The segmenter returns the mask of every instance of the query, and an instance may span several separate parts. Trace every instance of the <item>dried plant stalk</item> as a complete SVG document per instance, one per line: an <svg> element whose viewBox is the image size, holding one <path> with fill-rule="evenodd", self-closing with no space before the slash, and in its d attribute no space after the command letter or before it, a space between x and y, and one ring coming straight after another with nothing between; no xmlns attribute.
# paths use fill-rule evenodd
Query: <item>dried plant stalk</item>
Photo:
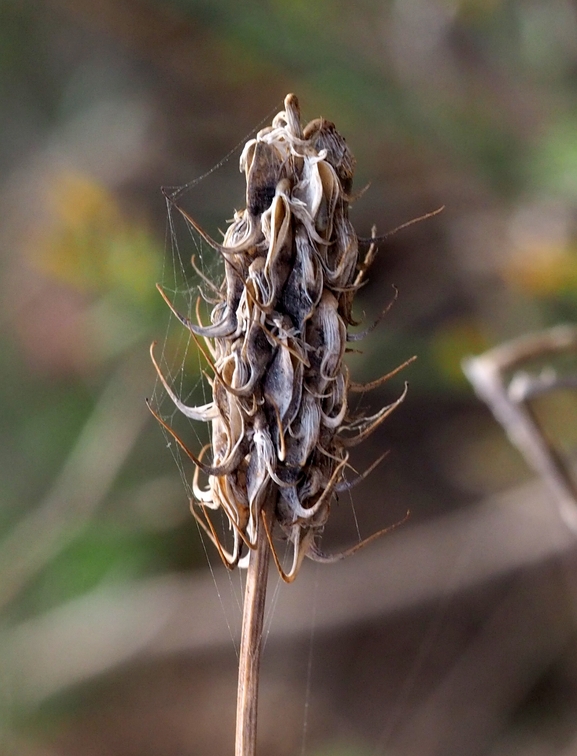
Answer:
<svg viewBox="0 0 577 756"><path fill-rule="evenodd" d="M363 388L351 383L343 358L348 340L358 340L363 334L350 335L353 296L363 282L376 252L376 236L365 244L365 255L358 253L361 245L347 216L355 161L343 137L330 122L318 118L302 128L296 96L287 95L284 109L244 147L239 164L246 177L246 209L236 213L221 245L209 237L182 208L178 208L189 223L224 260L225 277L218 287L208 281L207 301L215 302L209 326L192 322L169 305L200 346L214 373L212 402L198 407L186 406L168 384L151 353L159 377L175 405L186 417L212 423L211 464L194 454L179 436L156 414L195 465L191 510L230 570L237 565L249 567L244 613L236 756L255 754L256 688L268 558L270 552L282 579L289 583L296 577L304 557L329 562L361 547L364 541L345 553L329 556L321 552L317 538L326 524L333 495L354 485L345 478L350 448L365 439L405 397L406 388L398 400L369 417L351 415L347 392ZM220 542L210 516L211 509L224 511L232 531L233 547L228 551ZM272 541L276 529L292 544L292 561L286 570ZM207 485L201 485L200 474L207 476Z"/></svg>
<svg viewBox="0 0 577 756"><path fill-rule="evenodd" d="M260 519L256 547L252 554L248 567L247 581L244 599L241 643L239 654L235 750L235 756L253 756L256 752L257 717L260 661L262 646L262 635L270 551L269 542L262 531L264 524ZM269 511L264 516L270 516Z"/></svg>

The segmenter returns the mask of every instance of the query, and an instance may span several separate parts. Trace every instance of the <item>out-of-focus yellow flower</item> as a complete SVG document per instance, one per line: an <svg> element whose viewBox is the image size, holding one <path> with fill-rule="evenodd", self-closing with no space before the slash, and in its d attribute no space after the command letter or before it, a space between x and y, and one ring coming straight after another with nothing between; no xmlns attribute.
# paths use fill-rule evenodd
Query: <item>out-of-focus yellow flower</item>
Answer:
<svg viewBox="0 0 577 756"><path fill-rule="evenodd" d="M502 0L444 0L443 4L454 10L459 17L466 19L473 19L487 17L494 13L502 3Z"/></svg>
<svg viewBox="0 0 577 756"><path fill-rule="evenodd" d="M529 244L515 253L505 264L502 270L502 275L508 284L536 297L548 297L555 294L572 291L577 292L577 250L571 246L564 244L542 242Z"/></svg>
<svg viewBox="0 0 577 756"><path fill-rule="evenodd" d="M91 177L78 173L64 172L57 175L49 186L47 206L48 212L47 222L36 228L34 243L29 247L32 264L42 272L80 291L102 293L120 288L124 296L133 301L140 301L149 296L150 283L156 279L161 258L154 240L145 225L125 217L114 194Z"/></svg>

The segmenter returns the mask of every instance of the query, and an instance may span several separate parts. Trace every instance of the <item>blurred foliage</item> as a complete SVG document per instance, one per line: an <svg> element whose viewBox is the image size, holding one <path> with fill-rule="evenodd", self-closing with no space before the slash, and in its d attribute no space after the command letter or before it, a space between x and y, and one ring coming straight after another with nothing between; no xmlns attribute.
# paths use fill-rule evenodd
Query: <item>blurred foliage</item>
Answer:
<svg viewBox="0 0 577 756"><path fill-rule="evenodd" d="M408 401L387 426L385 444L399 449L398 492L416 514L432 514L521 479L525 473L516 455L503 451L504 439L474 400L460 369L460 360L513 335L575 317L577 309L577 11L570 1L392 0L330 1L137 0L91 4L84 0L5 0L0 6L1 295L3 388L0 398L0 526L6 538L40 506L67 463L113 375L126 364L130 391L118 420L146 411L143 398L153 391L155 375L146 358L149 343L156 338L163 367L184 395L200 395L201 361L154 288L160 281L188 315L194 306L196 278L187 261L199 246L180 229L173 240L159 185L190 181L210 168L278 106L289 89L299 94L305 116L327 115L346 136L358 160L357 190L372 184L355 206L352 218L363 236L377 220L380 233L445 204L444 213L393 235L381 249L373 277L362 296L358 314L369 320L381 311L396 282L400 300L351 361L356 378L370 381L416 353L420 359L405 372L412 387ZM5 614L5 625L42 613L101 585L204 564L205 556L187 511L186 486L191 474L151 422L137 438L88 523L66 538L67 521L57 523L64 533L41 569L32 575ZM182 194L187 206L224 225L243 189L236 169L237 152L214 176ZM561 431L575 403L567 395L541 408L552 430ZM322 749L318 754L355 756L360 749ZM388 397L400 393L403 375L382 391ZM575 433L564 433L563 445L574 450ZM199 439L187 425L192 447ZM178 481L174 453L185 482Z"/></svg>

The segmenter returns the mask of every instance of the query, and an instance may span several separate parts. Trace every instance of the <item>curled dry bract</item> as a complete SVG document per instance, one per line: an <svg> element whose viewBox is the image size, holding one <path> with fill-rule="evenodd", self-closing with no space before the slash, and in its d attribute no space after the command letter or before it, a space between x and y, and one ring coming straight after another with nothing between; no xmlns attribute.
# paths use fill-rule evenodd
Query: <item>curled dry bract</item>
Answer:
<svg viewBox="0 0 577 756"><path fill-rule="evenodd" d="M292 566L285 573L273 547L274 560L284 580L293 580L305 555L326 562L315 540L326 523L334 493L352 485L345 480L349 447L366 438L404 397L370 417L351 417L348 406L349 373L343 362L354 292L361 286L375 252L374 244L360 259L357 237L347 215L355 161L345 141L332 123L318 118L302 129L296 96L287 95L284 109L244 147L240 163L247 180L246 209L235 214L221 245L213 240L182 210L187 220L224 259L225 275L220 285L211 285L208 300L214 303L211 325L196 324L175 313L196 339L205 338L206 347L201 347L214 371L213 402L196 408L185 405L167 383L153 357L154 365L171 400L186 417L211 423L212 462L203 460L206 449L197 458L169 426L160 420L197 466L193 484L193 514L217 547L226 565L232 569L254 547L258 520L267 506L274 515L271 519L293 545ZM234 541L231 553L221 546L207 510L222 509L229 521ZM272 534L264 517L266 533L272 545Z"/></svg>

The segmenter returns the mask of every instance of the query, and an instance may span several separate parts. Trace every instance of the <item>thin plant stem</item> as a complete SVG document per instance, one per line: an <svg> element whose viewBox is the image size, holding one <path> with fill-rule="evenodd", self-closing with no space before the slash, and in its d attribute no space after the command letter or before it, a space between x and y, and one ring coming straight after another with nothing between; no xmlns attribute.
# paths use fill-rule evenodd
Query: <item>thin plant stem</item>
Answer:
<svg viewBox="0 0 577 756"><path fill-rule="evenodd" d="M239 663L235 752L235 756L256 756L257 716L260 660L262 647L262 634L270 553L270 548L262 520L259 517L256 547L251 553L248 569L243 608L243 616ZM264 511L263 516L270 518L270 513Z"/></svg>

